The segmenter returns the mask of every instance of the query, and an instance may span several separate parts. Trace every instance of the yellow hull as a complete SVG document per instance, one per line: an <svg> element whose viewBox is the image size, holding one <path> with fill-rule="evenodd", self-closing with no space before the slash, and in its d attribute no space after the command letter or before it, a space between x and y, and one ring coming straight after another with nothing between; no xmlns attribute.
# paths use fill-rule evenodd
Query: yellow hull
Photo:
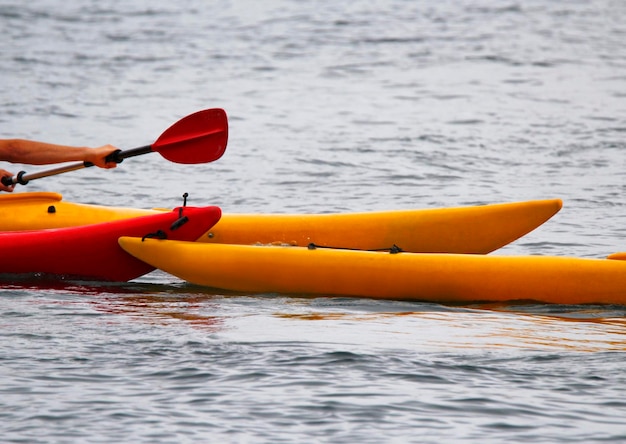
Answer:
<svg viewBox="0 0 626 444"><path fill-rule="evenodd" d="M537 256L495 256L452 254L390 253L277 246L214 245L190 242L168 241L122 237L119 241L122 248L142 261L191 283L208 287L241 292L320 295L337 295L402 300L417 300L437 302L498 302L518 300L533 300L547 303L570 304L598 303L607 304L626 304L626 262L614 260Z"/></svg>
<svg viewBox="0 0 626 444"><path fill-rule="evenodd" d="M507 245L541 225L561 209L563 203L558 199L551 199L511 203L461 207L333 214L224 214L219 222L198 241L211 243L248 245L277 243L295 246L306 246L312 243L320 246L366 250L389 249L395 245L408 252L436 252L485 254Z"/></svg>
<svg viewBox="0 0 626 444"><path fill-rule="evenodd" d="M563 205L559 198L522 202L447 208L386 211L363 213L323 214L223 214L220 222L200 238L199 242L237 244L274 243L305 246L311 243L323 246L369 250L388 249L396 245L405 251L418 252L435 252L484 254L495 250L515 240L536 228L558 212ZM21 231L84 225L158 213L158 210L112 207L64 202L58 193L35 192L0 195L0 231Z"/></svg>
<svg viewBox="0 0 626 444"><path fill-rule="evenodd" d="M7 231L14 231L37 230L52 228L61 228L86 225L147 215L159 214L154 210L148 210L120 207L112 207L64 202L61 194L50 192L30 192L26 193L0 194L0 232Z"/></svg>

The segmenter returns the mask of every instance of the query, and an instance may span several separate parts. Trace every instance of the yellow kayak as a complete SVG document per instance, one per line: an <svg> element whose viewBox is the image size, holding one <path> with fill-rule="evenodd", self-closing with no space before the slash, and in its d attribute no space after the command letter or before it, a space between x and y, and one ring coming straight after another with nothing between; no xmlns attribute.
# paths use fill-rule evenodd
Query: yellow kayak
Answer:
<svg viewBox="0 0 626 444"><path fill-rule="evenodd" d="M101 223L142 216L158 214L157 210L138 209L122 207L113 207L74 203L62 201L62 195L54 192L27 192L23 193L0 194L0 232L13 231L39 230L53 228L63 228Z"/></svg>
<svg viewBox="0 0 626 444"><path fill-rule="evenodd" d="M220 220L201 241L224 244L259 244L280 243L295 246L307 246L312 243L319 246L368 250L389 249L395 245L404 251L417 252L436 252L485 254L504 246L533 230L558 212L563 203L558 199L521 202L460 207L388 211L361 213L290 215L262 215L224 214Z"/></svg>
<svg viewBox="0 0 626 444"><path fill-rule="evenodd" d="M536 256L502 256L454 254L392 253L283 246L258 246L211 244L177 241L120 237L119 242L124 250L148 264L194 284L220 289L241 292L319 295L337 295L374 298L456 303L526 300L563 304L626 304L626 262L621 260Z"/></svg>
<svg viewBox="0 0 626 444"><path fill-rule="evenodd" d="M219 223L197 240L201 242L236 244L273 243L306 246L312 243L322 246L371 250L388 249L396 245L404 251L419 252L473 253L482 254L493 251L519 238L544 223L561 209L563 203L558 198L520 202L460 207L333 214L223 214ZM17 231L78 226L153 214L162 210L115 207L64 202L61 194L46 192L0 194L0 231Z"/></svg>

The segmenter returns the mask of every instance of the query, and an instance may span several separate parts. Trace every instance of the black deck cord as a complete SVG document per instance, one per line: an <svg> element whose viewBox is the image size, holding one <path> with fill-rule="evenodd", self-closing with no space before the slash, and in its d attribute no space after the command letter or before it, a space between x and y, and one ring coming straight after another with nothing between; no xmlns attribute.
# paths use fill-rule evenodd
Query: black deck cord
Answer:
<svg viewBox="0 0 626 444"><path fill-rule="evenodd" d="M144 235L142 238L142 242L145 241L146 238L150 238L167 239L167 234L162 230L158 230L158 231Z"/></svg>
<svg viewBox="0 0 626 444"><path fill-rule="evenodd" d="M189 221L188 217L183 215L183 209L187 204L187 198L189 195L186 191L183 196L183 206L179 208L179 218L170 226L170 230L172 231L176 230L182 226ZM167 239L167 234L163 230L159 230L153 233L149 233L142 237L142 242L147 238Z"/></svg>
<svg viewBox="0 0 626 444"><path fill-rule="evenodd" d="M179 219L172 223L171 227L170 225L170 231L174 231L178 229L190 220L188 218L187 216L183 216L183 209L186 207L188 194L189 193L185 192L182 197L183 197L183 206L179 208Z"/></svg>
<svg viewBox="0 0 626 444"><path fill-rule="evenodd" d="M387 248L364 250L356 248L337 247L329 246L318 245L314 243L309 243L307 247L310 250L314 250L318 248L325 249L335 249L355 251L389 251L390 254L395 254L403 252L401 248L395 244L391 247Z"/></svg>

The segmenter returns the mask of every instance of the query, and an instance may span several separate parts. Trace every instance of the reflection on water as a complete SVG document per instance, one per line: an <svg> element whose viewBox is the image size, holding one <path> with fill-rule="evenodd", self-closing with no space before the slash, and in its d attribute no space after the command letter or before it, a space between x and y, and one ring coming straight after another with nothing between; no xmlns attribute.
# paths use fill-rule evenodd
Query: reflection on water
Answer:
<svg viewBox="0 0 626 444"><path fill-rule="evenodd" d="M269 295L248 296L213 293L201 287L178 283L171 285L143 283L111 284L64 282L43 279L37 282L28 279L20 283L14 280L2 288L17 294L35 290L44 292L49 296L42 300L34 300L35 304L80 306L101 313L121 316L131 321L165 326L180 323L212 333L222 333L226 339L248 342L284 340L284 333L305 342L334 342L346 340L349 330L368 331L355 343L366 344L373 339L378 346L391 346L419 350L498 350L511 349L576 351L580 352L621 351L626 350L626 320L624 307L600 305L498 304L447 305L348 298L309 298ZM257 330L263 325L262 332L249 335L249 330ZM54 292L62 299L49 299Z"/></svg>
<svg viewBox="0 0 626 444"><path fill-rule="evenodd" d="M534 315L522 313L502 312L480 309L481 310L447 312L431 311L388 313L371 313L359 314L338 312L276 313L277 317L288 320L311 321L319 322L328 330L333 322L340 323L345 328L346 324L355 324L366 330L372 330L366 326L372 324L376 326L376 340L380 342L382 333L389 335L389 346L394 342L406 344L419 350L500 350L515 349L589 352L626 350L626 320L622 317L608 317L573 318L565 316L556 316ZM284 328L301 329L302 324L292 323ZM316 327L322 330L322 325Z"/></svg>
<svg viewBox="0 0 626 444"><path fill-rule="evenodd" d="M165 325L171 322L181 321L195 328L203 329L208 332L218 332L223 328L224 320L222 316L215 316L203 313L212 311L217 304L211 304L211 297L186 295L185 297L169 296L161 294L152 295L139 294L121 297L117 296L99 297L89 302L96 311L112 314L122 315L130 318L130 321L144 322Z"/></svg>

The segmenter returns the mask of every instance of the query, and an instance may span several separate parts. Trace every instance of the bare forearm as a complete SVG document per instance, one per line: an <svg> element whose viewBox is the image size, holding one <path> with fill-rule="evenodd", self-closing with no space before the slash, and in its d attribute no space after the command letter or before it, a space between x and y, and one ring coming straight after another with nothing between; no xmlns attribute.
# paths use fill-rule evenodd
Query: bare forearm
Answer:
<svg viewBox="0 0 626 444"><path fill-rule="evenodd" d="M23 163L37 165L86 160L89 148L83 147L72 147L19 139L7 140L7 149L3 156L6 161L13 163Z"/></svg>
<svg viewBox="0 0 626 444"><path fill-rule="evenodd" d="M113 163L105 163L104 158L117 149L109 144L98 148L80 147L59 145L22 139L9 139L0 141L0 159L8 162L38 165L77 161L87 161L104 168L111 168L116 165Z"/></svg>

